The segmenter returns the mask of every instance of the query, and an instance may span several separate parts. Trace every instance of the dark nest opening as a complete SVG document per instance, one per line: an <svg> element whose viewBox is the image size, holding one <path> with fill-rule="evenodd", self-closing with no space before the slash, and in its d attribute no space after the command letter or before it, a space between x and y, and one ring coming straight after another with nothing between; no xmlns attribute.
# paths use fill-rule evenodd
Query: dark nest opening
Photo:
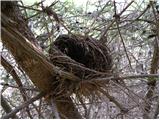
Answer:
<svg viewBox="0 0 160 120"><path fill-rule="evenodd" d="M94 81L89 81L94 78L97 78L111 75L112 67L112 59L109 53L109 49L104 45L103 45L96 40L90 37L81 36L65 35L61 35L51 44L49 52L50 56L50 59L53 64L61 68L61 69L71 73L77 76L82 80L80 81L63 80L60 78L56 78L58 82L57 86L56 86L58 91L60 91L64 93L70 93L70 94L74 93L78 94L79 93L86 96L90 95L95 92L97 92L99 88L103 87L106 85L102 82Z"/></svg>

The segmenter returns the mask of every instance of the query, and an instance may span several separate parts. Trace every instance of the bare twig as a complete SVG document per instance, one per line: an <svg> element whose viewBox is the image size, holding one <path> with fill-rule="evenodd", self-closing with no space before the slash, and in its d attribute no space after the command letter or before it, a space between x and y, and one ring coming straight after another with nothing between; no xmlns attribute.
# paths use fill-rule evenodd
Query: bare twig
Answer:
<svg viewBox="0 0 160 120"><path fill-rule="evenodd" d="M78 94L77 95L79 99L79 101L83 108L85 112L85 114L84 112L85 116L84 114L85 118L87 118L88 112L86 105L83 101L82 97Z"/></svg>
<svg viewBox="0 0 160 120"><path fill-rule="evenodd" d="M41 111L42 109L42 98L41 98L37 109L39 110L37 110L39 119L41 118L45 119L44 118Z"/></svg>
<svg viewBox="0 0 160 120"><path fill-rule="evenodd" d="M133 69L131 63L129 56L127 52L127 51L124 40L123 39L121 32L120 33L119 22L120 17L121 16L117 15L116 10L116 5L114 0L114 4L115 16L115 20L117 25L117 29L122 42L125 53L129 63L130 68Z"/></svg>
<svg viewBox="0 0 160 120"><path fill-rule="evenodd" d="M83 81L85 82L89 82L87 81L93 82L93 81L106 82L104 81L108 82L110 80L118 80L131 79L144 78L151 78L156 77L157 78L160 76L157 74L146 74L142 75L136 75L121 77L109 77L99 78L88 80Z"/></svg>
<svg viewBox="0 0 160 120"><path fill-rule="evenodd" d="M145 12L146 14L146 12L150 7L150 5L147 5L146 9L142 10L144 11L134 20L138 20Z"/></svg>
<svg viewBox="0 0 160 120"><path fill-rule="evenodd" d="M14 88L20 89L20 87L18 86L10 85L7 83L0 83L0 85L1 85ZM25 86L21 87L22 89L30 91L35 91L39 92L39 90L35 88L33 88L23 87Z"/></svg>
<svg viewBox="0 0 160 120"><path fill-rule="evenodd" d="M127 112L128 111L127 108L124 108L123 105L122 105L112 96L106 91L102 90L104 89L99 89L101 93L102 93L112 102L119 108L121 112Z"/></svg>
<svg viewBox="0 0 160 120"><path fill-rule="evenodd" d="M114 84L124 92L127 96L133 100L133 102L143 110L144 110L144 108L140 102L139 104L139 101L134 98L129 92L131 92L129 89L128 93L125 88L121 85L116 83L117 82L112 81L113 85ZM133 92L132 91L132 93L133 93ZM148 103L147 102L147 104L148 104Z"/></svg>
<svg viewBox="0 0 160 120"><path fill-rule="evenodd" d="M33 5L31 6L26 7L28 6L18 6L26 9L29 9L37 11L37 13L32 16L31 16L25 19L27 20L32 18L45 11L37 9L35 9L33 7ZM58 1L56 1L52 3L49 7L50 8L55 5ZM44 3L42 2L44 1L37 3L37 5ZM36 4L35 3L35 5L36 5Z"/></svg>
<svg viewBox="0 0 160 120"><path fill-rule="evenodd" d="M159 16L155 14L157 13L156 12L153 5L153 1L150 1L150 4L152 8L155 19L157 25L159 25L158 22L159 24L157 17Z"/></svg>
<svg viewBox="0 0 160 120"><path fill-rule="evenodd" d="M101 34L100 40L102 43L103 41L104 43L103 38L109 29L116 20L114 19L108 26L106 30ZM119 14L117 15L121 16L123 13L134 1L132 0Z"/></svg>
<svg viewBox="0 0 160 120"><path fill-rule="evenodd" d="M110 1L106 2L106 3L103 7L98 13L94 19L94 20L91 24L90 26L92 27L96 21L96 20L99 16L104 10L107 6ZM86 33L87 35L90 31L90 28Z"/></svg>
<svg viewBox="0 0 160 120"><path fill-rule="evenodd" d="M17 5L19 7L26 9L28 9L40 12L42 11L38 9L36 9L32 7L27 6Z"/></svg>

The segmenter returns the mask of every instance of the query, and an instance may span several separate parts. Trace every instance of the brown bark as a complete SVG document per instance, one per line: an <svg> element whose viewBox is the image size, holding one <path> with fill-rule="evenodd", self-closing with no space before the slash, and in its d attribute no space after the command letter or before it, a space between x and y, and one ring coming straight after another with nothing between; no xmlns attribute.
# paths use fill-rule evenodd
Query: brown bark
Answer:
<svg viewBox="0 0 160 120"><path fill-rule="evenodd" d="M38 45L38 44L35 38L33 33L31 31L28 26L28 22L25 19L23 15L22 15L20 10L17 5L17 1L5 1L1 2L1 9L2 13L6 15L8 17L15 22L14 27L24 36L37 47L41 48Z"/></svg>
<svg viewBox="0 0 160 120"><path fill-rule="evenodd" d="M34 85L40 89L40 91L47 92L53 91L55 86L53 86L53 85L56 80L56 76L58 76L63 79L74 80L80 80L79 78L70 73L61 70L49 62L46 58L41 52L41 51L37 46L36 40L33 35L23 18L21 13L17 11L19 11L18 7L16 7L17 2L7 2L3 1L2 4L2 26L1 30L2 34L2 42L11 53L14 57L16 61L30 78L34 84ZM64 97L59 100L64 102L57 102L57 106L60 113L68 118L81 118L81 116L75 106L70 97ZM31 41L34 45L30 44ZM67 103L63 101L68 101Z"/></svg>

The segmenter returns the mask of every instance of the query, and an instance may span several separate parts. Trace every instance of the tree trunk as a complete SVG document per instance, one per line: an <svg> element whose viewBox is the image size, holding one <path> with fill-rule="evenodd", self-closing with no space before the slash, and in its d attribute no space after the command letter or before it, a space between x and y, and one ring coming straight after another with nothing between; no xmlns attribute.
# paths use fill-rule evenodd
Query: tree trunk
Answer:
<svg viewBox="0 0 160 120"><path fill-rule="evenodd" d="M38 87L41 91L45 92L49 92L53 90L54 88L53 84L56 80L56 76L58 75L59 76L63 79L75 80L78 79L77 77L72 74L62 71L60 71L57 67L50 63L42 53L40 47L39 47L33 34L29 28L26 21L25 20L18 7L17 8L17 3L15 0L14 2L8 1L3 1L1 5L2 7L2 29L1 27L2 35L2 42L11 53L14 57L16 61L22 68L29 77L36 87ZM58 101L56 102L57 104L58 109L59 113L68 118L82 118L73 102L72 101L70 97L63 97ZM29 41L26 40L27 37Z"/></svg>

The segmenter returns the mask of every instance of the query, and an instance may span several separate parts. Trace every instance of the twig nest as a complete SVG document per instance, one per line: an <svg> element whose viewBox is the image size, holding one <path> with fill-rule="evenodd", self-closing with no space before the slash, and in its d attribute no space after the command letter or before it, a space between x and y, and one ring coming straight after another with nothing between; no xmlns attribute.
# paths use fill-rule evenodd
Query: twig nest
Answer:
<svg viewBox="0 0 160 120"><path fill-rule="evenodd" d="M79 63L83 64L85 67L96 70L97 71L104 72L108 72L106 71L111 70L112 64L111 56L109 55L109 51L106 46L105 46L101 44L97 41L94 39L88 37L80 36L73 36L65 35L61 35L55 40L54 44L59 50L68 56L72 59Z"/></svg>
<svg viewBox="0 0 160 120"><path fill-rule="evenodd" d="M111 73L112 64L112 60L110 54L109 56L109 51L106 46L101 44L93 38L81 36L77 36L61 35L51 44L49 52L51 62L55 65L59 67L61 69L71 73L79 77L82 81L73 81L65 79L66 78L57 79L57 83L58 83L56 87L58 91L68 94L77 93L81 94L85 96L89 96L95 92L101 87L105 87L105 84L97 82L90 82L89 80L93 78L102 77L103 75L107 76L106 75ZM85 82L83 82L84 79Z"/></svg>

